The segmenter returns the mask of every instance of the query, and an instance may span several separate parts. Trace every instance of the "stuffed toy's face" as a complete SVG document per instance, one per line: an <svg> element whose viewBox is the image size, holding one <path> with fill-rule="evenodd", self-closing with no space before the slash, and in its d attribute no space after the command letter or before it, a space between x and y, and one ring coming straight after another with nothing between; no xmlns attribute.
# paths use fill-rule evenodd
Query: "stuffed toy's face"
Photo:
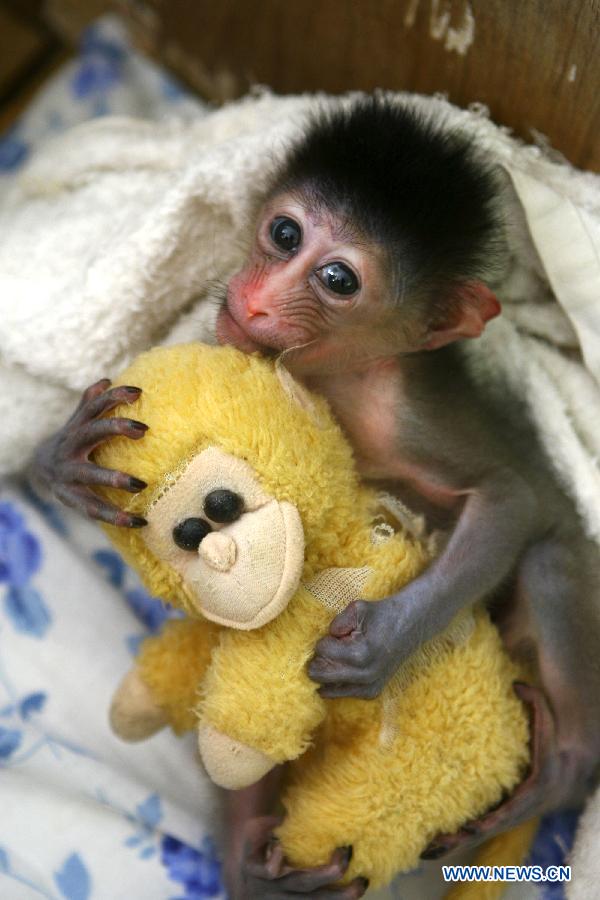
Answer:
<svg viewBox="0 0 600 900"><path fill-rule="evenodd" d="M277 500L265 491L248 463L215 447L208 447L193 458L182 472L151 506L146 515L148 525L143 531L143 539L153 554L169 565L182 577L189 602L207 618L220 624L244 630L258 628L277 616L286 606L298 587L304 563L304 534L298 509L289 502Z"/></svg>

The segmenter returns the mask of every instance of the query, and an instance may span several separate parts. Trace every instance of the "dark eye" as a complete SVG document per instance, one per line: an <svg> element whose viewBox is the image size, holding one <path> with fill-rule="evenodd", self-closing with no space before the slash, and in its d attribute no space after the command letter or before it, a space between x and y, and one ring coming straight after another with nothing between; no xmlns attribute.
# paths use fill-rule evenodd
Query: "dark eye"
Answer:
<svg viewBox="0 0 600 900"><path fill-rule="evenodd" d="M275 246L286 253L290 253L294 251L299 247L302 237L302 231L300 225L289 217L277 217L272 222L270 226L270 236Z"/></svg>
<svg viewBox="0 0 600 900"><path fill-rule="evenodd" d="M243 511L243 498L239 495L227 489L216 489L208 494L205 499L204 506L204 512L213 522L226 523L237 520L241 515Z"/></svg>
<svg viewBox="0 0 600 900"><path fill-rule="evenodd" d="M349 267L340 262L333 262L324 266L316 272L317 275L326 288L334 293L346 296L354 294L359 289L359 285L357 277Z"/></svg>
<svg viewBox="0 0 600 900"><path fill-rule="evenodd" d="M176 525L172 532L173 539L177 546L186 551L197 551L200 544L204 537L212 531L211 525L204 519L191 517Z"/></svg>

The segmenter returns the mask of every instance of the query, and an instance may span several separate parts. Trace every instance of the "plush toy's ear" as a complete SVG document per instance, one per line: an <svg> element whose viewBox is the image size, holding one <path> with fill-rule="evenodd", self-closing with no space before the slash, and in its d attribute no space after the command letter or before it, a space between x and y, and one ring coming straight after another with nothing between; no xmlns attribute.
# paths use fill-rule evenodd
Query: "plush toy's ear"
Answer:
<svg viewBox="0 0 600 900"><path fill-rule="evenodd" d="M282 357L278 357L275 364L275 372L286 394L295 404L308 413L317 427L323 428L325 424L324 420L319 411L310 392L294 378L290 372L286 369Z"/></svg>
<svg viewBox="0 0 600 900"><path fill-rule="evenodd" d="M431 325L424 349L437 349L459 339L479 337L483 331L487 322L501 313L501 306L495 295L486 285L478 281L472 281L461 285L453 292L451 301L448 305L448 315Z"/></svg>

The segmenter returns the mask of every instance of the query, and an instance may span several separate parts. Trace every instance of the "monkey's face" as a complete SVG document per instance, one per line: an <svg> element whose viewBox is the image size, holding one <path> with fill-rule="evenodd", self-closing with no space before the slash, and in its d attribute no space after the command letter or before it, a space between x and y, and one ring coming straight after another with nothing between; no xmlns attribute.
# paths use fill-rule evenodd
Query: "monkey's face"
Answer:
<svg viewBox="0 0 600 900"><path fill-rule="evenodd" d="M298 587L304 565L304 531L298 510L292 503L278 500L265 491L252 468L247 462L216 447L209 447L195 456L171 486L162 493L149 509L142 538L155 557L166 563L181 577L188 602L191 607L217 623L244 630L260 627L282 612Z"/></svg>
<svg viewBox="0 0 600 900"><path fill-rule="evenodd" d="M390 279L381 248L363 238L330 211L310 208L297 194L278 194L267 203L259 216L255 238L246 266L230 280L227 298L217 320L217 335L220 343L232 343L245 352L257 350L286 351L286 366L298 375L349 369L398 352L397 326L390 312Z"/></svg>

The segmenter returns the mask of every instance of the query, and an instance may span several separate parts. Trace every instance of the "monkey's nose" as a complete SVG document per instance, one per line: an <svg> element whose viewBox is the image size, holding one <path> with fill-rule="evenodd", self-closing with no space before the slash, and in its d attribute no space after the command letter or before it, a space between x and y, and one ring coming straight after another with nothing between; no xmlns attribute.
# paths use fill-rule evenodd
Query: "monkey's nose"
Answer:
<svg viewBox="0 0 600 900"><path fill-rule="evenodd" d="M255 296L252 296L246 299L247 318L253 318L259 316L268 316L269 312L265 303Z"/></svg>
<svg viewBox="0 0 600 900"><path fill-rule="evenodd" d="M218 531L213 531L205 536L198 548L198 553L209 566L219 572L226 572L235 564L237 550L235 542L230 536Z"/></svg>

